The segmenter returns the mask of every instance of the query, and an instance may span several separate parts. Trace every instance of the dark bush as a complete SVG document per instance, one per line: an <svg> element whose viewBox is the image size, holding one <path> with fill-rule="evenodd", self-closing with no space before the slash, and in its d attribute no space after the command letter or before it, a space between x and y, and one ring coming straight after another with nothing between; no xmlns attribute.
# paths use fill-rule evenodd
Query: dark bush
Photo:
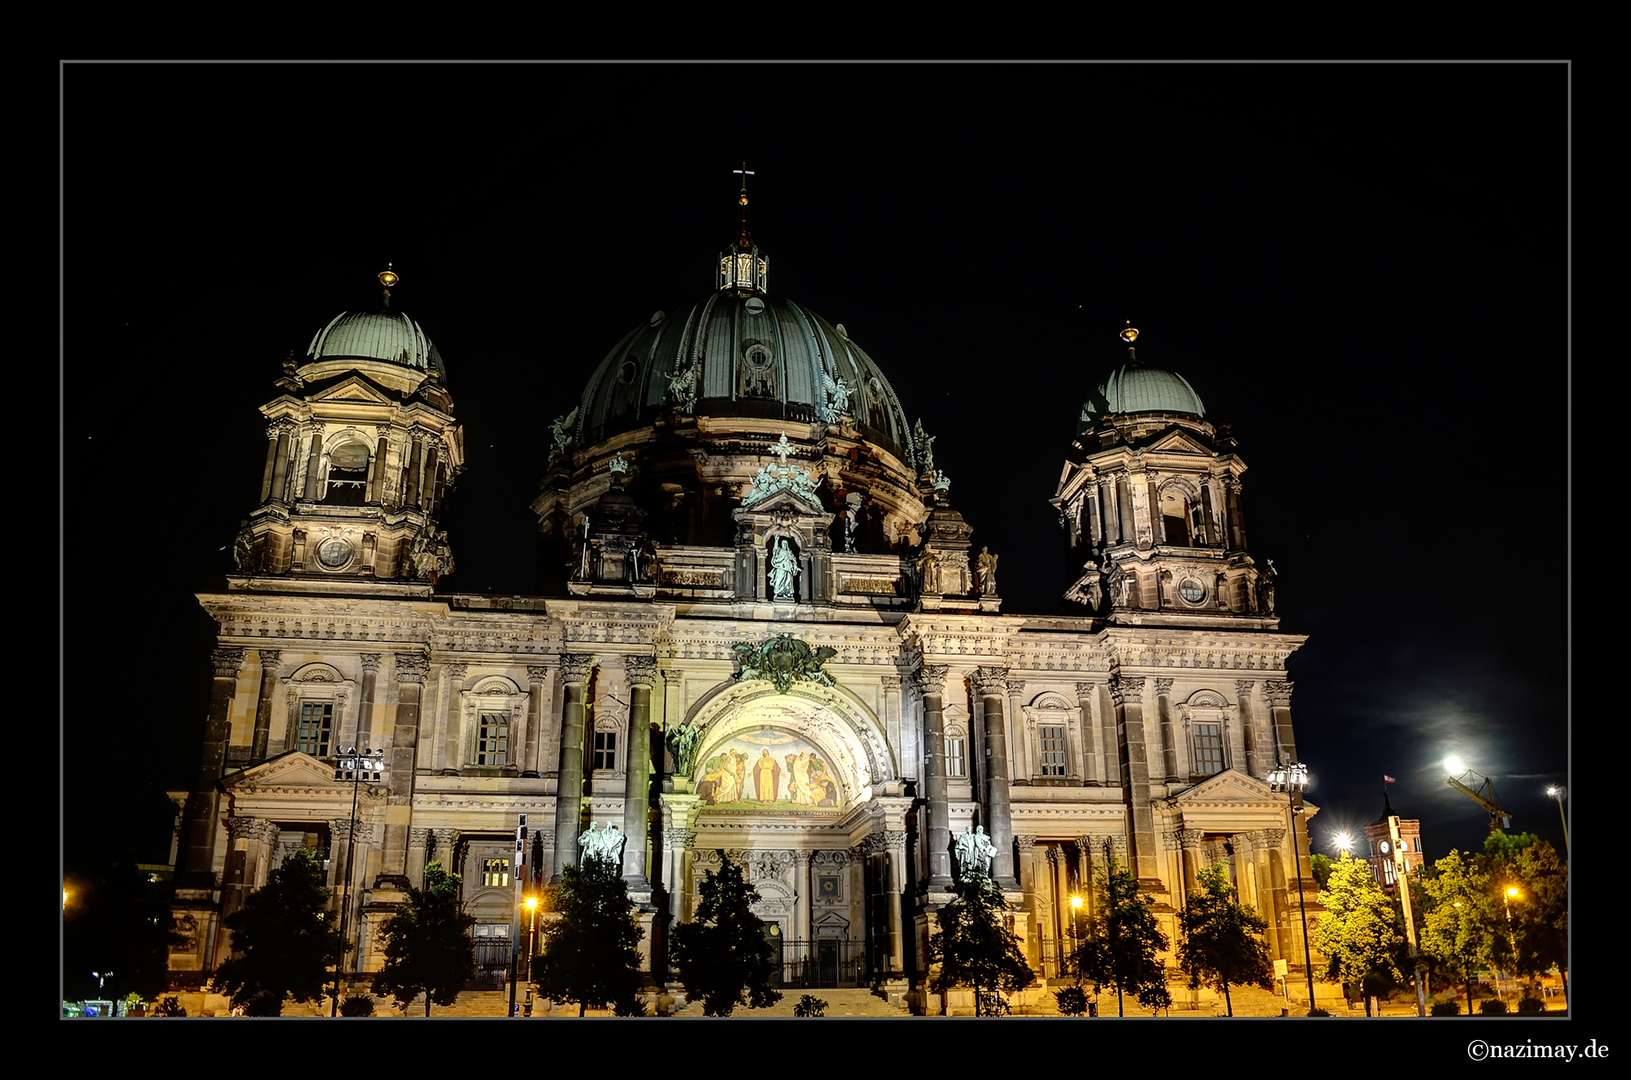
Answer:
<svg viewBox="0 0 1631 1080"><path fill-rule="evenodd" d="M1462 1015L1457 1002L1452 1000L1434 1003L1430 1010L1430 1015L1437 1017Z"/></svg>
<svg viewBox="0 0 1631 1080"><path fill-rule="evenodd" d="M340 1015L348 1017L366 1017L374 1015L375 1001L371 996L363 995L347 996L341 1003L339 1009Z"/></svg>
<svg viewBox="0 0 1631 1080"><path fill-rule="evenodd" d="M1521 1016L1532 1016L1545 1014L1545 1005L1543 999L1527 996L1520 999L1517 1006L1517 1014Z"/></svg>
<svg viewBox="0 0 1631 1080"><path fill-rule="evenodd" d="M1084 990L1079 987L1065 987L1055 991L1056 1003L1061 1013L1070 1016L1078 1016L1084 1014L1087 1010L1087 998Z"/></svg>
<svg viewBox="0 0 1631 1080"><path fill-rule="evenodd" d="M823 1017L827 1002L810 994L804 994L794 1006L794 1017Z"/></svg>
<svg viewBox="0 0 1631 1080"><path fill-rule="evenodd" d="M158 1000L150 1011L150 1015L161 1017L184 1017L188 1016L187 1010L179 1004L179 998L175 996L165 996Z"/></svg>
<svg viewBox="0 0 1631 1080"><path fill-rule="evenodd" d="M1507 1014L1508 1010L1504 1001L1497 999L1489 999L1479 1003L1479 1014L1485 1016L1502 1016Z"/></svg>

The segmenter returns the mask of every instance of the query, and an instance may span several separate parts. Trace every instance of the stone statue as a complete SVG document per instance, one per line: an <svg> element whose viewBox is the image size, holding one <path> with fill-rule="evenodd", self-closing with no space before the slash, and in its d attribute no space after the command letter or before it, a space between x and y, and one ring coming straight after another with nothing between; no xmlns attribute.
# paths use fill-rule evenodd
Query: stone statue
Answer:
<svg viewBox="0 0 1631 1080"><path fill-rule="evenodd" d="M850 401L853 392L841 376L835 380L826 379L826 387L829 409L835 418L848 413Z"/></svg>
<svg viewBox="0 0 1631 1080"><path fill-rule="evenodd" d="M696 365L693 364L681 370L677 365L669 377L668 397L683 413L690 414L694 411L697 393L696 386Z"/></svg>
<svg viewBox="0 0 1631 1080"><path fill-rule="evenodd" d="M243 571L252 569L254 536L248 525L247 520L241 520L240 529L235 538L232 555L236 569Z"/></svg>
<svg viewBox="0 0 1631 1080"><path fill-rule="evenodd" d="M416 537L411 548L410 557L413 578L417 580L431 580L436 568L436 557L431 530L423 529Z"/></svg>
<svg viewBox="0 0 1631 1080"><path fill-rule="evenodd" d="M554 444L553 454L558 455L566 453L571 447L571 429L579 412L576 406L572 411L565 415L556 419L552 424L552 436Z"/></svg>
<svg viewBox="0 0 1631 1080"><path fill-rule="evenodd" d="M797 560L786 538L781 538L771 556L770 582L774 600L789 600L794 598L794 589L798 566Z"/></svg>
<svg viewBox="0 0 1631 1080"><path fill-rule="evenodd" d="M977 572L979 591L982 595L996 595L995 576L999 556L989 553L988 547L982 547L982 551L977 558Z"/></svg>
<svg viewBox="0 0 1631 1080"><path fill-rule="evenodd" d="M623 847L627 839L614 823L608 822L604 828L596 830L594 821L590 821L590 828L580 834L578 844L583 850L579 865L586 864L590 858L598 858L610 860L615 864L620 863Z"/></svg>
<svg viewBox="0 0 1631 1080"><path fill-rule="evenodd" d="M669 731L666 740L675 759L676 771L680 773L689 773L697 744L702 730L700 726L690 725Z"/></svg>
<svg viewBox="0 0 1631 1080"><path fill-rule="evenodd" d="M989 877L990 869L996 853L994 845L982 826L976 826L969 829L955 840L954 849L957 860L959 877L965 879L976 876Z"/></svg>
<svg viewBox="0 0 1631 1080"><path fill-rule="evenodd" d="M932 447L935 438L926 434L921 417L914 426L913 439L917 449L919 476L934 472L934 461Z"/></svg>

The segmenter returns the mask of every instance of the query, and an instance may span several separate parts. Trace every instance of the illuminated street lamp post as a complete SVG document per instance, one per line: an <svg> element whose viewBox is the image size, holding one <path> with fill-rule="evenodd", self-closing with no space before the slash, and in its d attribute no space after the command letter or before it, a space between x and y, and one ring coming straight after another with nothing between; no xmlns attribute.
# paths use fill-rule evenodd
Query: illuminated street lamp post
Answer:
<svg viewBox="0 0 1631 1080"><path fill-rule="evenodd" d="M1546 788L1546 794L1556 800L1558 805L1565 843L1565 857L1569 855L1569 844L1567 820L1563 807L1563 798L1567 790L1559 784Z"/></svg>
<svg viewBox="0 0 1631 1080"><path fill-rule="evenodd" d="M339 939L339 954L336 964L334 996L331 1001L331 1016L337 1016L340 988L347 942L346 929L353 879L354 853L357 842L356 816L360 786L365 783L373 784L383 781L384 749L347 747L337 755L334 777L337 782L350 782L353 787L353 799L347 846L345 877L345 897L341 905L341 921Z"/></svg>
<svg viewBox="0 0 1631 1080"><path fill-rule="evenodd" d="M1071 956L1073 961L1077 958L1079 947L1079 921L1083 900L1080 894L1070 896L1071 916Z"/></svg>
<svg viewBox="0 0 1631 1080"><path fill-rule="evenodd" d="M1517 953L1510 906L1512 900L1521 897L1521 890L1513 885L1507 885L1503 891L1503 902L1508 930L1509 946L1513 968L1513 980L1516 981L1516 973L1515 966L1517 959Z"/></svg>
<svg viewBox="0 0 1631 1080"><path fill-rule="evenodd" d="M1315 996L1311 955L1309 944L1304 891L1301 872L1300 853L1296 833L1296 815L1302 812L1303 793L1308 781L1308 772L1306 764L1294 762L1290 764L1279 763L1269 774L1270 791L1285 792L1288 796L1288 808L1293 846L1302 926L1310 1011L1315 1008Z"/></svg>

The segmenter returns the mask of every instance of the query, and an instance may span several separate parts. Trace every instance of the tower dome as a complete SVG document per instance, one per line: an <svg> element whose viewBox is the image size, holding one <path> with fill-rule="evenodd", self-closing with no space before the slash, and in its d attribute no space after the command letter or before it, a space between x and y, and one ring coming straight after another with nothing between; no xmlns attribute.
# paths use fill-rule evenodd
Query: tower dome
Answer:
<svg viewBox="0 0 1631 1080"><path fill-rule="evenodd" d="M383 360L435 373L439 379L445 378L445 372L439 352L417 322L403 313L384 308L374 311L342 312L315 334L307 353L307 362L368 359Z"/></svg>

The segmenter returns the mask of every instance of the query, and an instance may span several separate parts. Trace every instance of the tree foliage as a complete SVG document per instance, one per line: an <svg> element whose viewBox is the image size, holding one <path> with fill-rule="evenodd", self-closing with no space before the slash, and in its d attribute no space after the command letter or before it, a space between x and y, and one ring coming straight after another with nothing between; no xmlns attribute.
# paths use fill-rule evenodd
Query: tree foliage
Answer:
<svg viewBox="0 0 1631 1080"><path fill-rule="evenodd" d="M634 907L616 863L604 857L589 856L581 868L569 866L562 868L562 883L555 892L555 916L540 928L541 942L532 977L546 998L579 1002L581 1016L588 1005L611 1004L621 1016L637 1012L637 994L642 982L639 944L642 936Z"/></svg>
<svg viewBox="0 0 1631 1080"><path fill-rule="evenodd" d="M997 1015L1007 1011L1002 994L1024 988L1035 980L1016 937L1008 928L1005 917L1009 904L984 871L974 867L959 877L953 888L957 898L939 911L938 928L930 937L929 948L931 962L941 965L930 985L940 995L955 987L968 986L975 990L976 1016Z"/></svg>
<svg viewBox="0 0 1631 1080"><path fill-rule="evenodd" d="M1420 939L1423 950L1465 984L1469 1016L1472 1012L1472 975L1475 969L1495 964L1497 943L1495 909L1489 876L1482 866L1453 849L1449 855L1435 863L1430 874L1424 875L1423 890L1428 899Z"/></svg>
<svg viewBox="0 0 1631 1080"><path fill-rule="evenodd" d="M673 958L689 996L702 998L706 1016L729 1016L739 1003L760 1009L772 1005L782 996L770 986L775 974L774 950L765 937L765 925L750 908L761 897L748 882L742 868L725 857L719 870L708 872L698 890L701 898L694 921L676 926L672 936Z"/></svg>
<svg viewBox="0 0 1631 1080"><path fill-rule="evenodd" d="M1506 950L1498 954L1518 975L1537 976L1556 966L1561 972L1567 965L1568 902L1567 867L1550 844L1530 834L1510 835L1498 832L1488 837L1480 860L1500 903L1507 888L1516 888L1516 894L1504 901L1502 916L1509 912L1512 920L1503 929L1509 936Z"/></svg>
<svg viewBox="0 0 1631 1080"><path fill-rule="evenodd" d="M1402 952L1406 949L1403 919L1397 902L1382 889L1368 860L1345 857L1335 862L1318 902L1325 910L1312 929L1312 944L1327 960L1326 977L1357 988L1364 997L1382 993L1405 980Z"/></svg>
<svg viewBox="0 0 1631 1080"><path fill-rule="evenodd" d="M1097 882L1100 898L1095 916L1089 920L1084 938L1074 954L1078 978L1092 983L1096 991L1113 987L1118 998L1118 1015L1124 1015L1124 995L1130 995L1153 1012L1171 1005L1165 969L1157 955L1169 947L1168 938L1161 932L1149 897L1139 894L1135 875L1112 862Z"/></svg>
<svg viewBox="0 0 1631 1080"><path fill-rule="evenodd" d="M439 863L433 862L424 867L422 888L410 889L409 898L382 927L385 963L372 984L377 992L392 995L402 1009L421 993L425 994L425 1015L430 1016L432 1002L445 1007L453 1004L458 994L475 974L474 942L470 931L476 919L463 911L460 895L461 876L446 872Z"/></svg>
<svg viewBox="0 0 1631 1080"><path fill-rule="evenodd" d="M1230 984L1250 984L1271 988L1273 968L1263 936L1267 923L1254 909L1242 905L1221 863L1203 869L1198 877L1204 891L1190 894L1179 920L1183 938L1178 954L1180 968L1188 975L1191 990L1205 983L1223 991L1228 1014L1233 1016Z"/></svg>
<svg viewBox="0 0 1631 1080"><path fill-rule="evenodd" d="M243 908L226 919L226 926L232 933L233 956L216 970L215 986L254 1015L276 1015L288 995L300 1001L313 1001L324 994L329 965L335 961L339 947L338 921L326 911L329 894L321 865L311 851L301 848L290 854L279 868L270 874L266 886L249 896Z"/></svg>

